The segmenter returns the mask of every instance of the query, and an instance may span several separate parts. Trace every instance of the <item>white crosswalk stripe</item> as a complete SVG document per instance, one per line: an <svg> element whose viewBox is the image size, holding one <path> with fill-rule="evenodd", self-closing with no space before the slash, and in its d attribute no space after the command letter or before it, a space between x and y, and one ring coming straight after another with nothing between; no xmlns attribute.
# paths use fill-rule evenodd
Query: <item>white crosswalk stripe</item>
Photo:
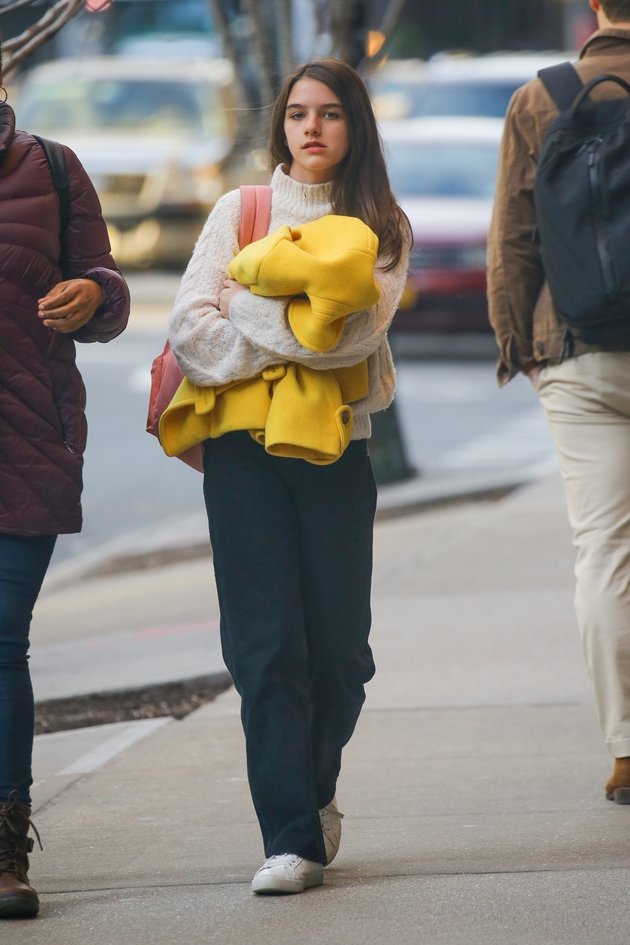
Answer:
<svg viewBox="0 0 630 945"><path fill-rule="evenodd" d="M534 467L543 469L555 467L555 450L544 415L540 409L536 408L520 415L506 424L459 445L438 457L440 467L450 470L459 469Z"/></svg>

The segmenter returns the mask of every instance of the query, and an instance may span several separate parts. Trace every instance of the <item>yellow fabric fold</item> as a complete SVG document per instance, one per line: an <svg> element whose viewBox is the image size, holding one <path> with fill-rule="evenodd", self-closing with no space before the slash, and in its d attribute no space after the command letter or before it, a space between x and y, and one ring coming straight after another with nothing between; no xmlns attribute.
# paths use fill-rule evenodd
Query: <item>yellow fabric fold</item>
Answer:
<svg viewBox="0 0 630 945"><path fill-rule="evenodd" d="M266 380L261 376L218 388L204 388L193 384L188 378L184 378L171 402L162 414L159 426L159 438L166 455L175 456L209 438L215 438L237 430L264 431L270 404L273 381Z"/></svg>
<svg viewBox="0 0 630 945"><path fill-rule="evenodd" d="M268 453L277 456L299 458L315 464L324 465L335 462L343 453L351 439L353 414L351 406L343 403L340 385L333 371L319 372L300 365L288 364L286 376L275 385L265 429L265 448Z"/></svg>
<svg viewBox="0 0 630 945"><path fill-rule="evenodd" d="M176 456L207 439L244 429L272 455L299 458L318 464L334 463L343 453L351 439L353 424L352 404L369 395L368 360L350 367L323 371L292 363L271 366L255 378L211 388L198 387L185 377L159 423L159 439L167 455ZM246 247L231 261L229 275L258 295L279 296L306 293L306 298L292 299L288 309L289 324L302 346L319 351L328 350L340 340L345 315L371 306L379 298L379 290L373 278L379 239L363 222L353 217L330 215L292 229L285 226Z"/></svg>
<svg viewBox="0 0 630 945"><path fill-rule="evenodd" d="M366 397L369 392L369 383L368 362L367 359L354 365L343 368L338 368L333 371L340 387L342 400L347 403L354 403ZM317 372L321 374L326 372Z"/></svg>
<svg viewBox="0 0 630 945"><path fill-rule="evenodd" d="M249 287L252 293L263 296L306 295L307 299L295 299L288 306L289 325L298 341L309 350L328 351L340 341L346 315L371 307L381 294L373 276L378 252L378 238L369 227L358 218L338 215L327 215L296 228L281 227L263 239L249 244L231 262L228 270L230 277Z"/></svg>
<svg viewBox="0 0 630 945"><path fill-rule="evenodd" d="M198 387L185 377L160 421L159 438L166 455L175 456L209 438L215 438L237 430L245 430L272 455L300 458L319 465L333 462L340 457L351 439L353 414L351 403L368 395L368 379L367 360L354 366L333 371L320 371L293 364L273 366L252 379L215 388Z"/></svg>

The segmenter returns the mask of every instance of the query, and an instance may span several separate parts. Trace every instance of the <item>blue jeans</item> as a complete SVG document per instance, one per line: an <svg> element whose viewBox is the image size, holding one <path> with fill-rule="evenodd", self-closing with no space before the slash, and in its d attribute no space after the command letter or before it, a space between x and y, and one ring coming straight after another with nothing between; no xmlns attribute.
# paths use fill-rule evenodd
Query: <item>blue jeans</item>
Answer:
<svg viewBox="0 0 630 945"><path fill-rule="evenodd" d="M231 433L206 443L204 487L221 615L221 636L224 658L239 693L246 744L249 783L263 838L265 856L290 852L314 861L326 862L318 810L333 798L343 749L351 737L365 699L364 684L374 675L374 664L369 644L373 525L377 493L365 441L352 442L340 460L329 466L315 466L301 460L272 457L246 433Z"/></svg>
<svg viewBox="0 0 630 945"><path fill-rule="evenodd" d="M25 537L0 534L0 802L7 800L14 789L23 803L30 803L30 787L32 783L32 754L34 730L34 701L28 665L29 633L32 613L55 546L56 536Z"/></svg>

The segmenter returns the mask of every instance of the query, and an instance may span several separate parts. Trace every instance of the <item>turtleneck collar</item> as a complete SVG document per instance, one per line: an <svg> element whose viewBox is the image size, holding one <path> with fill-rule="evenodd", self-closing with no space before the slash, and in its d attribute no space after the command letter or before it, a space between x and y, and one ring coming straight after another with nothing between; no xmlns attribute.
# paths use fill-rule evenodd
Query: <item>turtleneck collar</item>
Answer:
<svg viewBox="0 0 630 945"><path fill-rule="evenodd" d="M330 203L332 190L332 182L314 184L300 183L289 176L287 165L279 165L275 168L272 178L272 186L275 193L284 197L291 202L299 202L302 206L307 205L317 206Z"/></svg>
<svg viewBox="0 0 630 945"><path fill-rule="evenodd" d="M1 160L13 139L15 132L15 115L12 109L7 103L0 105L0 160Z"/></svg>

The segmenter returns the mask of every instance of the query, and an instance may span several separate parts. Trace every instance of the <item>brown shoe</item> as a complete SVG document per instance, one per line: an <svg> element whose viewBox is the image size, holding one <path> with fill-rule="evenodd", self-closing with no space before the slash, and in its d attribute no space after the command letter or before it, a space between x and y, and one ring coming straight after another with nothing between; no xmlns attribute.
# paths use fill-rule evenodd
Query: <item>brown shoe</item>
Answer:
<svg viewBox="0 0 630 945"><path fill-rule="evenodd" d="M18 801L17 794L13 791L8 801L0 803L0 918L12 918L31 917L37 915L39 908L38 894L28 882L28 854L33 849L34 841L28 835L29 826L33 827L41 849L41 842L36 829L30 820L30 807Z"/></svg>
<svg viewBox="0 0 630 945"><path fill-rule="evenodd" d="M613 771L605 787L606 798L620 804L630 804L630 757L622 757L615 759Z"/></svg>

